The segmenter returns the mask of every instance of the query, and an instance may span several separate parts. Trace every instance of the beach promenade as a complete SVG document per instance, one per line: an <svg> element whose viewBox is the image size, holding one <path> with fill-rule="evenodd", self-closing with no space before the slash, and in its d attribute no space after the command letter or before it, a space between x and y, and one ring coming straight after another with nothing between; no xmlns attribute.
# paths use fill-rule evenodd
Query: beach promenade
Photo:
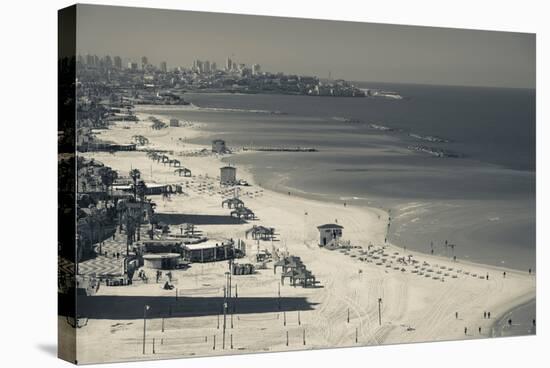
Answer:
<svg viewBox="0 0 550 368"><path fill-rule="evenodd" d="M489 336L494 322L505 313L535 297L535 276L526 272L470 263L462 260L417 253L404 248L405 244L384 244L389 216L384 210L303 199L298 193L282 194L259 187L245 167L238 167L238 178L246 180L252 186L240 188L240 197L258 218L237 224L220 204L231 192L219 185L219 168L225 165L218 156L201 151L210 148L188 143L187 139L200 135L200 121L191 126L152 130L147 118L150 114L141 112L138 123L118 123L99 134L100 138L117 143L128 143L134 135L146 136L150 143L144 148L165 151L193 172L191 178L175 175L173 167L150 160L144 150L110 153L84 153L123 173L137 167L146 183L181 184L185 194L164 198L152 196L158 213L188 216L208 237L241 239L246 242L248 256L254 256L258 249L282 249L301 258L319 282L317 287L305 288L280 285L280 271L274 274L272 262L252 276L233 276L233 284L239 289L232 292L225 318L225 339L223 332L223 316L219 309L223 297L227 262L192 265L190 269L173 271L177 291L161 289L162 283L137 283L122 287L102 287L90 300L101 313L90 316L87 327L78 330L78 343L86 346L78 362L115 361L250 352L272 351L480 338ZM357 248L347 250L331 250L319 247L318 225L336 222L344 227L344 238ZM253 225L262 225L276 228L276 240L258 242L245 239L245 231ZM143 305L150 305L146 331L146 354L143 354Z"/></svg>

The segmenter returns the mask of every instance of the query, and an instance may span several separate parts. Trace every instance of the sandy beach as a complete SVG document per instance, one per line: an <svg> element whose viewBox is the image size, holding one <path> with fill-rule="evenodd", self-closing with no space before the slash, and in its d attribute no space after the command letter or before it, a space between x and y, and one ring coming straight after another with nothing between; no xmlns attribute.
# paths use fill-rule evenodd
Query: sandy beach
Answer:
<svg viewBox="0 0 550 368"><path fill-rule="evenodd" d="M490 336L493 323L510 310L535 298L535 274L423 254L385 243L390 214L378 209L310 200L300 197L299 193L280 194L263 188L244 167L237 167L237 176L252 185L240 187L239 196L259 219L242 223L229 223L229 210L221 206L222 200L233 193L219 185L219 168L231 161L231 155L218 156L200 151L209 148L187 142L201 134L201 121L193 122L188 126L152 130L146 111L138 107L139 122L121 122L96 134L99 139L119 143L130 143L134 134L149 138L149 144L136 151L111 153L93 152L81 155L100 161L125 175L132 169L139 168L146 183L181 184L185 193L164 200L160 195L149 197L157 204L156 213L181 215L193 219L199 229L210 238L242 239L247 245L247 257L253 259L259 249L280 249L300 257L319 282L318 288L306 288L281 285L280 270L274 273L272 262L253 275L233 276L233 284L238 287L237 307L226 319L225 347L222 331L223 317L216 313L192 314L193 309L217 303L222 297L227 262L194 264L187 270L173 270L177 291L161 289L162 283L136 283L123 287L101 287L96 295L88 298L93 305L95 299L108 312L90 317L86 326L77 330L78 344L87 348L77 349L79 363L292 350L481 338ZM343 239L350 241L355 248L331 250L319 247L318 225L336 222L344 227ZM180 177L174 173L174 168L148 159L145 150L162 150L192 171L192 177ZM245 238L245 231L254 225L263 225L276 228L276 240L256 242ZM143 328L143 306L150 305L146 329L146 354L142 354ZM247 309L247 303L260 299L261 310ZM377 250L378 258L364 255L366 250ZM397 262L402 256L408 259L407 266ZM490 312L490 318L484 318L484 312ZM126 311L128 318L117 311ZM239 152L234 155L255 154Z"/></svg>

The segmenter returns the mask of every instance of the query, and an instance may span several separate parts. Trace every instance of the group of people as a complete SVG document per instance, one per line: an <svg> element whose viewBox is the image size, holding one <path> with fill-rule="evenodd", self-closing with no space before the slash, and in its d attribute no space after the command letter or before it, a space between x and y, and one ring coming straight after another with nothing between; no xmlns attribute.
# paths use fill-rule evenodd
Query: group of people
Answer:
<svg viewBox="0 0 550 368"><path fill-rule="evenodd" d="M166 276L168 279L164 285L163 289L167 289L171 290L175 287L171 284L172 280L172 274L169 270L166 274ZM144 283L148 283L148 278L145 271L142 269L138 271L138 276ZM157 270L156 273L156 283L159 283L163 275L163 273L161 270Z"/></svg>
<svg viewBox="0 0 550 368"><path fill-rule="evenodd" d="M139 278L145 283L149 282L148 281L148 277L146 275L144 270L139 270L138 275Z"/></svg>
<svg viewBox="0 0 550 368"><path fill-rule="evenodd" d="M491 313L489 312L484 311L483 314L483 318L486 319L490 319L491 317ZM482 331L482 327L480 325L478 328L478 332L480 335ZM467 327L464 327L464 334L467 335L468 329ZM459 313L457 312L455 312L455 319L458 319L459 317ZM509 324L511 325L511 320L509 320ZM488 280L488 276L487 274L487 278Z"/></svg>

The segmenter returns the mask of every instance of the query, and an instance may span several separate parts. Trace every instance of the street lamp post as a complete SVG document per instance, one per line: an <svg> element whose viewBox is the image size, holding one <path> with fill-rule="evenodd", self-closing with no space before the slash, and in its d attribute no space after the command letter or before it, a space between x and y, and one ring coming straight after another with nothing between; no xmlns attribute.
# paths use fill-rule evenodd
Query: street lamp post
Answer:
<svg viewBox="0 0 550 368"><path fill-rule="evenodd" d="M231 298L232 290L231 276L231 272L229 271L227 272L226 273L227 277L228 293L228 297Z"/></svg>
<svg viewBox="0 0 550 368"><path fill-rule="evenodd" d="M225 342L226 324L226 319L227 303L224 297L223 310L223 325L222 344L222 349L225 349ZM225 290L224 293L225 295Z"/></svg>
<svg viewBox="0 0 550 368"><path fill-rule="evenodd" d="M381 308L382 298L378 298L378 310L379 314L378 312L379 318L379 325L381 325Z"/></svg>
<svg viewBox="0 0 550 368"><path fill-rule="evenodd" d="M146 325L147 309L148 311L150 307L149 305L145 305L144 308L144 314L143 335L143 355L145 355L146 337Z"/></svg>

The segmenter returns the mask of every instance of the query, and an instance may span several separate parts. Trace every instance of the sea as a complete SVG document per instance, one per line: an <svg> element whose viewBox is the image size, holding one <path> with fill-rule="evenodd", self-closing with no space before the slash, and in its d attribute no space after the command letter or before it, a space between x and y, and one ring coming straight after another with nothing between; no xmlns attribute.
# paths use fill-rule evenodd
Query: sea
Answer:
<svg viewBox="0 0 550 368"><path fill-rule="evenodd" d="M377 207L390 212L391 224L388 236L392 243L423 252L509 268L536 272L536 91L532 89L513 89L356 82L357 87L397 92L403 99L376 97L363 98L306 96L262 94L186 93L186 99L198 108L150 111L184 120L204 122L204 135L192 142L206 144L215 138L225 139L229 147L237 149L244 147L314 147L318 152L287 153L283 152L262 152L230 156L225 159L230 164L247 167L262 186L280 192L292 192L306 197L350 205ZM449 153L446 158L411 149L420 146ZM534 314L534 302L531 308L525 306L521 315Z"/></svg>

